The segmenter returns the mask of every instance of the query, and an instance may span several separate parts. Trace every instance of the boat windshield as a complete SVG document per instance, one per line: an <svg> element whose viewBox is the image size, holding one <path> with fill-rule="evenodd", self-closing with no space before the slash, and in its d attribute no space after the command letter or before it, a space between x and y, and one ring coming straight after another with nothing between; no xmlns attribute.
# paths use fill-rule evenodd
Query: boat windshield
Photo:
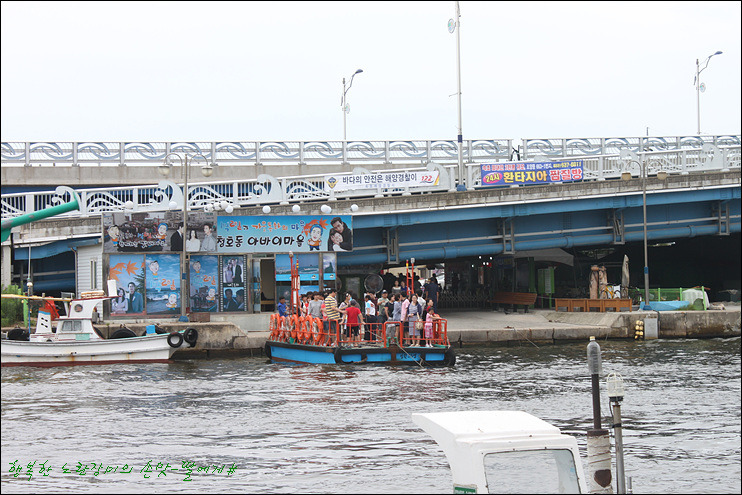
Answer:
<svg viewBox="0 0 742 495"><path fill-rule="evenodd" d="M79 332L83 331L82 321L78 320L64 320L59 330L61 332L68 333Z"/></svg>
<svg viewBox="0 0 742 495"><path fill-rule="evenodd" d="M545 450L521 451L489 453L484 456L484 469L489 493L538 493L542 494L563 493L580 493L579 483L576 472L575 463L572 451L565 449L549 449Z"/></svg>

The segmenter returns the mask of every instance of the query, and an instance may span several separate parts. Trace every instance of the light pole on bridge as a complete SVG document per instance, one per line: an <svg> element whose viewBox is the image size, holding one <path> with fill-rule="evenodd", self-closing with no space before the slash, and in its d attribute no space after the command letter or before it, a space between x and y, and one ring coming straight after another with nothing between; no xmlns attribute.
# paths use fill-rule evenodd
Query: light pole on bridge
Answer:
<svg viewBox="0 0 742 495"><path fill-rule="evenodd" d="M465 178L465 173L463 163L463 144L462 123L461 100L461 91L460 36L460 15L459 1L455 1L455 19L450 19L448 23L448 29L451 34L456 30L457 50L457 70L458 122L458 166L459 184L456 186L458 191L466 191Z"/></svg>
<svg viewBox="0 0 742 495"><path fill-rule="evenodd" d="M649 300L649 277L648 254L647 214L646 188L647 174L646 160L642 158L641 162L633 159L628 159L629 163L636 163L641 166L642 189L643 226L644 270L644 294L645 304L644 309L650 309ZM663 180L667 177L667 172L658 172L657 178ZM622 179L627 180L631 179L631 172L623 172Z"/></svg>
<svg viewBox="0 0 742 495"><path fill-rule="evenodd" d="M352 85L353 79L355 75L363 72L363 69L357 69L351 77L349 85L346 90L346 80L347 79L343 78L343 93L341 101L341 106L343 114L343 140L347 142L346 127L346 116L350 109L347 103L347 93Z"/></svg>
<svg viewBox="0 0 742 495"><path fill-rule="evenodd" d="M200 153L189 156L186 152L182 156L175 152L171 152L165 156L165 162L159 166L160 173L164 176L168 176L170 172L172 165L169 160L171 156L178 158L183 171L184 186L183 193L183 220L182 225L183 231L181 237L182 241L180 266L181 274L181 321L187 321L186 306L189 296L187 290L187 269L186 242L188 233L187 224L188 206L189 198L188 185L189 169L194 160L200 157L206 163L201 168L202 173L205 177L209 177L213 174L213 169L204 155Z"/></svg>
<svg viewBox="0 0 742 495"><path fill-rule="evenodd" d="M707 68L708 64L710 60L713 56L722 54L722 51L718 51L708 57L705 59L703 68L700 68L699 60L696 58L696 74L695 78L694 83L696 87L697 99L697 134L700 135L701 133L700 116L700 92L705 91L705 85L701 85L700 80L700 73Z"/></svg>

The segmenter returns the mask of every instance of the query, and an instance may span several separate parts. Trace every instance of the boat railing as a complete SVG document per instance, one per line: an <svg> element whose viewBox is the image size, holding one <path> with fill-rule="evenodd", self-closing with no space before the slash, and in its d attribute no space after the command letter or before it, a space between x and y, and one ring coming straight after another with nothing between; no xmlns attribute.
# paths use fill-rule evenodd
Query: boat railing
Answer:
<svg viewBox="0 0 742 495"><path fill-rule="evenodd" d="M447 320L442 318L433 320L432 325L432 338L426 339L424 327L418 331L419 337L413 336L411 331L416 322L387 321L383 323L365 323L355 332L348 332L346 326L339 320L328 320L311 316L301 316L297 315L283 316L272 314L270 321L270 335L269 339L273 341L323 346L344 346L363 345L384 347L395 343L403 347L411 347L423 345L449 345L447 330Z"/></svg>
<svg viewBox="0 0 742 495"><path fill-rule="evenodd" d="M425 339L425 320L416 320L423 322L423 327L415 332L418 336L413 336L414 325L418 322L414 321L404 322L403 337L399 340L401 347L417 347L423 345L439 345L448 346L449 342L447 332L447 320L443 318L437 318L432 321L432 338Z"/></svg>

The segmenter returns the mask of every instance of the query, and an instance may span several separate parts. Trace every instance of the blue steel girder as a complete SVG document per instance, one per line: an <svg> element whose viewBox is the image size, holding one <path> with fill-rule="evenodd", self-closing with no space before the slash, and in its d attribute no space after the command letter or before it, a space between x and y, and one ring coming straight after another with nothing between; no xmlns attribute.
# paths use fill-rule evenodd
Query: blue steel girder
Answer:
<svg viewBox="0 0 742 495"><path fill-rule="evenodd" d="M621 196L538 202L516 205L494 205L466 208L354 217L354 252L340 255L337 263L344 265L388 262L388 258L382 242L382 231L392 225L397 226L398 244L398 259L440 260L480 255L494 255L507 253L510 240L503 237L503 220L510 219L513 232L513 247L515 251L558 247L567 248L578 246L608 246L616 243L613 218L618 210L623 218L623 242L643 241L642 197L640 193ZM720 233L718 206L721 200L729 203L728 224L724 228L730 232L740 232L740 187L731 186L716 189L667 191L647 194L647 235L649 240L681 238Z"/></svg>

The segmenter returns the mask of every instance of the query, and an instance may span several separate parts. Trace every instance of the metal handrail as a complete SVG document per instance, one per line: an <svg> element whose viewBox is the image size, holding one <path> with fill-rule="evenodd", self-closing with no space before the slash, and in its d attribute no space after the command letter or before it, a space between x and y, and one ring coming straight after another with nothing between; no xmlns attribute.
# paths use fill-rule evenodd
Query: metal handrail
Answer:
<svg viewBox="0 0 742 495"><path fill-rule="evenodd" d="M195 210L216 202L228 201L234 208L271 204L283 204L377 196L405 195L419 192L436 193L453 191L458 179L456 165L432 162L424 166L382 170L378 173L402 171L436 170L441 178L437 186L339 191L328 190L323 186L327 175L339 176L344 174L312 174L278 178L265 174L258 175L257 179L202 182L189 185L187 197L190 209ZM646 160L648 174L652 175L661 170L672 174L685 174L693 172L723 171L741 168L742 146L717 146L706 144L700 148L679 150L634 152L627 150L620 154L575 157L583 160L584 180L602 180L619 178L624 171L638 176L639 171L633 164ZM80 211L66 216L88 216L124 210L128 204L133 211L161 211L171 209L173 202L182 206L183 196L182 185L169 181L162 181L157 184L111 188L74 189L81 197ZM2 220L33 212L70 200L73 194L71 187L63 186L53 191L40 191L1 195ZM469 163L466 168L469 189L481 188L480 163ZM351 173L375 173L364 168L356 167ZM550 158L537 155L536 160Z"/></svg>

